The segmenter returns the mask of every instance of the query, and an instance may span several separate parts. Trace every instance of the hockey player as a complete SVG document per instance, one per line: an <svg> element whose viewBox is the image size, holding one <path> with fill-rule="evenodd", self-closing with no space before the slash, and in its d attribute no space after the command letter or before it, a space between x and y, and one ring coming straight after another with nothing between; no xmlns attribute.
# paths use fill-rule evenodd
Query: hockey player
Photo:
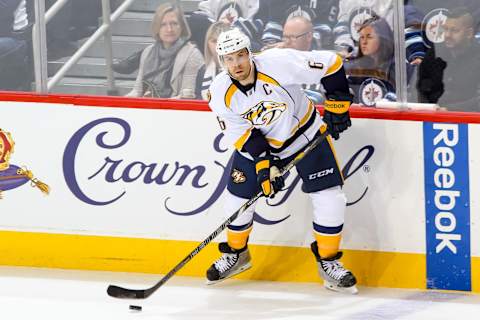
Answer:
<svg viewBox="0 0 480 320"><path fill-rule="evenodd" d="M217 52L225 70L216 77L210 87L210 107L225 123L225 136L235 147L230 181L228 182L225 209L229 216L260 190L267 197L272 197L285 185L278 169L290 161L317 135L326 130L337 140L340 133L347 129L351 124L348 110L352 100L340 57L334 53L325 51L302 51L274 48L255 55L251 54L249 38L237 29L231 29L220 34L217 43ZM319 273L328 289L356 293L356 278L339 261L342 255L339 249L347 199L341 189L343 178L336 160L331 138L328 137L297 165L297 170L303 181L302 190L310 195L313 206L313 225L315 240L310 246L317 262ZM251 260L247 242L253 226L254 205L252 206L227 227L227 241L219 244L221 256L207 271L208 284L226 279L251 267ZM314 84L322 82L328 99L325 103L325 113L323 120L301 89L300 83ZM317 174L326 170L329 174L323 175Z"/></svg>

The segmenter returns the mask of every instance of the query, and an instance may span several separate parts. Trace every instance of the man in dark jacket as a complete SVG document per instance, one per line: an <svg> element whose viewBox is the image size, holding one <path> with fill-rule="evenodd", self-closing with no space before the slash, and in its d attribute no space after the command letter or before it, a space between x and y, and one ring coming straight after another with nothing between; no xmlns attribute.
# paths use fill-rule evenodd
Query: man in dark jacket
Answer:
<svg viewBox="0 0 480 320"><path fill-rule="evenodd" d="M419 80L417 86L422 102L437 103L448 110L457 111L480 111L480 64L478 60L480 53L480 46L475 40L475 24L472 15L468 9L464 7L449 10L443 27L444 37L444 42L437 45L435 49L430 49L419 69Z"/></svg>

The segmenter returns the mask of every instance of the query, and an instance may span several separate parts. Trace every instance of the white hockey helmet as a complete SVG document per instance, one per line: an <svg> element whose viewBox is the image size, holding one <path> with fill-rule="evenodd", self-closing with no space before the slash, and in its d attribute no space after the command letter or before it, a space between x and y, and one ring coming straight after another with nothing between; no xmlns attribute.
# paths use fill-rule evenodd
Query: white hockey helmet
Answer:
<svg viewBox="0 0 480 320"><path fill-rule="evenodd" d="M243 33L239 29L235 28L223 32L218 36L216 49L218 56L226 55L240 50L246 48L250 53L250 39Z"/></svg>

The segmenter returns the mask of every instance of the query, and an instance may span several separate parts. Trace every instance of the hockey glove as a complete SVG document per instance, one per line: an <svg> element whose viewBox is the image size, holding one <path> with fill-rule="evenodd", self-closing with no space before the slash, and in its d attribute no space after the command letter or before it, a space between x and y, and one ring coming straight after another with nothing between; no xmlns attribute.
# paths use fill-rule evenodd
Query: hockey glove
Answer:
<svg viewBox="0 0 480 320"><path fill-rule="evenodd" d="M273 166L273 157L270 155L266 155L255 159L256 165L257 181L259 188L266 197L273 198L275 193L282 189L285 185L283 176L280 175L279 169L275 166Z"/></svg>
<svg viewBox="0 0 480 320"><path fill-rule="evenodd" d="M352 96L349 94L332 94L328 95L327 99L324 104L324 113L323 120L327 125L327 130L336 141L339 137L339 134L351 126L350 116L348 111L352 101Z"/></svg>

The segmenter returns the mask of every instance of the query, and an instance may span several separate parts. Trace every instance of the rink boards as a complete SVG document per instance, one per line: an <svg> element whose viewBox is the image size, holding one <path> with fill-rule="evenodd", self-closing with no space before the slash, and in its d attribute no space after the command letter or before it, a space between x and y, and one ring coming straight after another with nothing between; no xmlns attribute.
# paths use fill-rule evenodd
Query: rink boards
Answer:
<svg viewBox="0 0 480 320"><path fill-rule="evenodd" d="M0 107L0 128L10 132L16 145L9 164L21 167L25 166L52 188L49 197L26 184L1 192L0 209L0 264L78 269L165 273L223 222L222 197L228 176L228 165L232 150L225 144L215 116L211 112L147 109L85 107L54 103L1 102ZM480 192L478 151L480 128L477 124L454 124L375 119L354 119L354 124L335 145L346 181L344 189L348 200L343 242L345 264L355 272L361 284L372 286L445 289L480 292L480 214L477 196ZM301 192L298 174L292 173L286 180L286 190L268 203L262 199L257 206L254 229L250 238L255 267L239 278L290 281L318 281L315 264L308 247L312 240L311 209L308 197ZM201 276L218 254L215 245L209 245L178 274Z"/></svg>

